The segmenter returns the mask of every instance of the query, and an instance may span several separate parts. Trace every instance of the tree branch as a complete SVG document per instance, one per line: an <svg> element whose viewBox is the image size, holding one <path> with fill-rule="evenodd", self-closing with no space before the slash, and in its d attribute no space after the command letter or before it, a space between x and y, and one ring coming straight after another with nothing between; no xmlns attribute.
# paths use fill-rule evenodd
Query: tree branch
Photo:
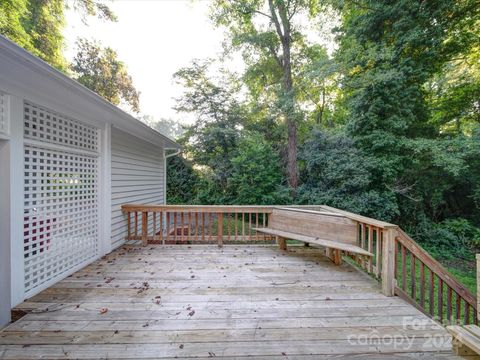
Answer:
<svg viewBox="0 0 480 360"><path fill-rule="evenodd" d="M283 43L283 41L284 35L277 15L275 11L275 6L274 8L273 0L268 0L270 11L272 15L272 20L275 26L277 33L282 40Z"/></svg>
<svg viewBox="0 0 480 360"><path fill-rule="evenodd" d="M290 23L294 15L296 14L297 10L298 1L295 1L294 4L293 9L290 13L289 11L288 19L289 23ZM288 5L289 3L288 8L290 8L290 2L289 0Z"/></svg>

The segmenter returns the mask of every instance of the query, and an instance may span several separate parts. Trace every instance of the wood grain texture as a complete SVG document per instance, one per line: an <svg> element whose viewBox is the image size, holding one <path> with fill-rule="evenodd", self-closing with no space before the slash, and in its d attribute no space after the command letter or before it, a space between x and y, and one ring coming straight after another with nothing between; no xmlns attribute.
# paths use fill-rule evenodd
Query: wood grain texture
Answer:
<svg viewBox="0 0 480 360"><path fill-rule="evenodd" d="M355 222L342 216L339 216L306 210L281 208L283 209L273 209L270 219L268 227L273 229L320 238L347 244L356 245L357 238L356 234L357 230L357 226Z"/></svg>
<svg viewBox="0 0 480 360"><path fill-rule="evenodd" d="M278 238L291 239L311 244L314 244L325 247L344 251L370 257L374 255L358 246L320 238L309 235L286 231L275 228L254 228L256 231L273 235L277 236Z"/></svg>
<svg viewBox="0 0 480 360"><path fill-rule="evenodd" d="M125 246L106 256L23 303L17 308L29 314L0 332L0 359L69 359L73 358L90 359L106 358L125 359L221 358L228 359L342 359L354 357L358 359L456 359L451 350L451 337L443 328L400 298L383 296L377 282L347 263L336 266L325 257L320 249L313 247L291 246L284 252L274 246L226 245L222 248L210 245ZM392 338L405 339L402 343L393 343ZM373 342L357 341L371 338Z"/></svg>

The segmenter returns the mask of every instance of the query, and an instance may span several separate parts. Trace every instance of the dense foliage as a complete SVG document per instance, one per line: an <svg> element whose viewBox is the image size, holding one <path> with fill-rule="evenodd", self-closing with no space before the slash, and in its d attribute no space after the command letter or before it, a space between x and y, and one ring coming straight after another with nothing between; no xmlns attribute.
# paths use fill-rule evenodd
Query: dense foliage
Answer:
<svg viewBox="0 0 480 360"><path fill-rule="evenodd" d="M139 93L135 88L131 77L128 73L126 67L122 62L118 60L117 53L112 49L108 47L103 48L99 42L89 41L85 39L79 39L77 42L78 51L71 65L71 69L79 82L103 97L107 100L116 105L120 105L122 102L128 104L137 114L140 110L139 103Z"/></svg>
<svg viewBox="0 0 480 360"><path fill-rule="evenodd" d="M480 8L477 2L447 0L420 2L409 0L388 1L370 0L336 2L320 1L249 0L219 1L211 8L214 23L227 29L226 52L241 50L247 68L243 74L213 71L212 67L222 66L211 60L182 70L186 92L179 102L179 110L193 113L198 120L180 139L185 145L184 155L191 163L185 164L197 177L194 197L188 202L215 203L279 203L326 204L400 224L420 242L446 260L457 259L472 260L474 251L480 244ZM285 92L284 49L275 18L283 10L290 12L291 39L290 43L291 91ZM325 32L325 17L339 18L338 26L333 30L338 48L331 54L319 43L309 40L306 24L315 25ZM293 119L296 129L298 180L296 191L289 191L292 184L289 166L289 119Z"/></svg>
<svg viewBox="0 0 480 360"><path fill-rule="evenodd" d="M110 48L103 48L96 42L79 39L77 43L78 51L72 65L64 58L64 38L62 32L65 25L65 11L72 8L85 23L90 15L109 21L117 21L116 16L106 4L104 0L1 0L0 5L0 33L48 63L59 70L75 78L81 83L116 105L127 103L135 113L139 111L139 94L134 87L125 65L118 60L116 52Z"/></svg>

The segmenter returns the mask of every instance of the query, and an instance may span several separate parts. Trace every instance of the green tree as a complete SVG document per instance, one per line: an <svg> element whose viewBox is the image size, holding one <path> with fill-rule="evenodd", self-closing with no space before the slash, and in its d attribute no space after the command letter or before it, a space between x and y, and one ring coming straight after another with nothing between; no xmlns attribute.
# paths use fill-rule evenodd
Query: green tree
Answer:
<svg viewBox="0 0 480 360"><path fill-rule="evenodd" d="M478 32L474 25L478 23L479 9L475 1L462 1L446 0L431 2L419 2L411 0L388 2L373 0L344 2L340 9L342 16L342 26L340 30L340 51L337 58L342 67L349 113L348 132L357 146L371 157L373 182L379 191L389 191L396 195L401 203L398 207L406 211L405 215L417 213L412 208L425 210L425 203L431 202L431 197L423 198L421 190L428 182L428 178L422 176L424 168L438 168L431 163L419 162L416 150L421 147L428 153L426 146L432 149L445 148L440 144L435 144L434 140L442 141L442 129L438 127L439 122L433 122L428 84L443 70L445 65L461 54L468 53L478 44ZM446 151L442 155L456 162L457 154Z"/></svg>
<svg viewBox="0 0 480 360"><path fill-rule="evenodd" d="M128 73L125 64L119 60L116 52L109 47L102 47L100 43L95 41L94 42L83 39L79 39L77 42L78 51L70 68L74 73L75 79L116 106L122 103L128 104L132 110L138 113L140 111L139 104L139 93L135 88L131 77Z"/></svg>
<svg viewBox="0 0 480 360"><path fill-rule="evenodd" d="M257 133L244 133L239 141L237 154L232 160L232 172L228 182L235 199L234 202L238 204L263 205L269 205L283 203L288 199L282 187L283 179L278 152L274 150L270 144L264 140L261 134Z"/></svg>
<svg viewBox="0 0 480 360"><path fill-rule="evenodd" d="M298 125L303 117L297 103L298 89L294 80L294 74L301 61L306 42L300 30L300 23L310 16L314 16L319 10L318 1L302 0L215 0L212 5L212 16L216 25L226 27L230 33L231 47L242 50L246 62L250 67L246 75L251 87L257 85L257 92L265 92L266 88L272 88L274 93L278 111L278 119L285 122L287 135L286 168L288 182L294 195L298 184L297 145L297 137Z"/></svg>
<svg viewBox="0 0 480 360"><path fill-rule="evenodd" d="M372 163L370 157L354 146L352 139L341 132L337 133L326 132L316 128L311 134L301 149L299 158L306 164L301 174L303 183L299 188L298 202L302 204L324 204L373 217L391 221L399 212L395 197L388 191L380 191L376 188L372 174Z"/></svg>
<svg viewBox="0 0 480 360"><path fill-rule="evenodd" d="M116 17L107 5L103 1L89 0L4 0L0 2L0 33L47 62L58 69L65 72L69 69L63 54L64 46L64 38L62 33L65 23L65 10L72 7L79 12L85 21L87 16L97 16L104 19L112 21L116 21Z"/></svg>
<svg viewBox="0 0 480 360"><path fill-rule="evenodd" d="M0 34L1 34L29 51L36 53L30 37L25 28L23 22L28 15L28 0L5 0L0 3Z"/></svg>
<svg viewBox="0 0 480 360"><path fill-rule="evenodd" d="M167 204L192 204L196 202L198 195L200 180L199 174L194 170L192 162L186 159L183 156L179 155L168 158L167 163Z"/></svg>
<svg viewBox="0 0 480 360"><path fill-rule="evenodd" d="M229 78L222 77L218 79L211 79L208 75L211 61L202 62L194 61L191 67L180 69L175 75L176 81L183 86L185 90L182 96L177 99L176 111L192 114L197 118L193 125L186 128L185 136L185 149L188 157L192 159L196 165L202 168L204 175L209 179L208 196L203 197L209 202L230 203L231 195L228 191L228 181L232 171L232 159L237 152L237 147L241 130L246 116L243 106L237 99L238 90L235 83Z"/></svg>

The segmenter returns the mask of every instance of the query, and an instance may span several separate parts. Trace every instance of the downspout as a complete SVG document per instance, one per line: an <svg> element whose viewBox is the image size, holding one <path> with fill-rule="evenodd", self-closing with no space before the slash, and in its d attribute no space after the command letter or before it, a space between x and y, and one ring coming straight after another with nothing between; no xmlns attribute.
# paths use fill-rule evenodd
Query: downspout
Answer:
<svg viewBox="0 0 480 360"><path fill-rule="evenodd" d="M163 154L164 152L164 192L163 197L164 205L166 205L167 193L167 159L174 156L178 155L181 151L181 148L176 148L176 151L172 153L167 155L165 151L170 149L165 148Z"/></svg>

